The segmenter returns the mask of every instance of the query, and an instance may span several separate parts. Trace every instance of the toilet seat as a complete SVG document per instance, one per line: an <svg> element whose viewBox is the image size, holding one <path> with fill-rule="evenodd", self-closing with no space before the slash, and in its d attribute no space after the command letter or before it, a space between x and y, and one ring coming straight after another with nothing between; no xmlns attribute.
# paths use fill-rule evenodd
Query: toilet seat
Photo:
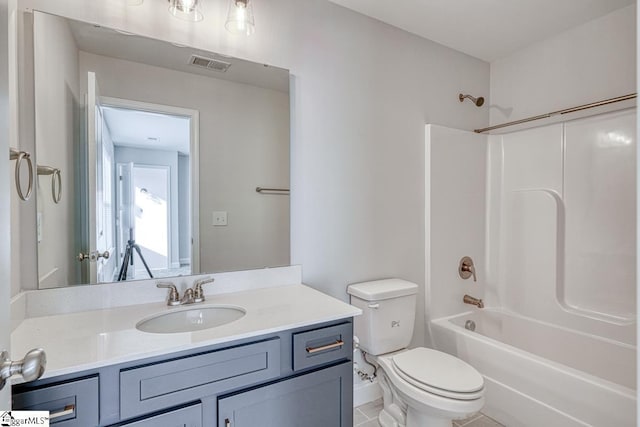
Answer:
<svg viewBox="0 0 640 427"><path fill-rule="evenodd" d="M391 356L393 368L398 376L410 384L424 391L443 397L460 400L475 400L483 396L484 390L484 382L482 376L471 366L465 362L451 355L435 350L424 348L416 348Z"/></svg>

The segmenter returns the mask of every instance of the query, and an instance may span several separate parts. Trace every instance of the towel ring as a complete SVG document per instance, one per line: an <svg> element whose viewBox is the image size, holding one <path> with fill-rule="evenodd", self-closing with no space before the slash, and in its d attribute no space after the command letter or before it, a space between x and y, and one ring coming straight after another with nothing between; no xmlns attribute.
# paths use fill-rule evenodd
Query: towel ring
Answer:
<svg viewBox="0 0 640 427"><path fill-rule="evenodd" d="M14 148L10 148L10 160L15 160L17 161L15 169L15 180L16 188L19 198L24 201L28 201L32 193L34 176L33 165L30 154L27 152L18 150ZM21 183L21 169L23 161L27 161L28 171L28 186L26 194L23 193Z"/></svg>
<svg viewBox="0 0 640 427"><path fill-rule="evenodd" d="M60 169L47 166L37 165L37 175L52 175L51 186L51 192L54 203L58 204L61 200L62 192L62 184L61 173Z"/></svg>

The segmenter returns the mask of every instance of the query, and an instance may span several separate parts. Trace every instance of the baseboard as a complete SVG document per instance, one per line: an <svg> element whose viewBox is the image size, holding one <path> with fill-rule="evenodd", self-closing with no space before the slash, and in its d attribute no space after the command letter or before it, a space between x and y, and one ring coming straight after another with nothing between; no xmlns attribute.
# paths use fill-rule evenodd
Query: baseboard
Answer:
<svg viewBox="0 0 640 427"><path fill-rule="evenodd" d="M378 383L377 379L372 382L367 381L354 384L353 406L356 407L360 406L366 403L374 401L382 397L382 391Z"/></svg>

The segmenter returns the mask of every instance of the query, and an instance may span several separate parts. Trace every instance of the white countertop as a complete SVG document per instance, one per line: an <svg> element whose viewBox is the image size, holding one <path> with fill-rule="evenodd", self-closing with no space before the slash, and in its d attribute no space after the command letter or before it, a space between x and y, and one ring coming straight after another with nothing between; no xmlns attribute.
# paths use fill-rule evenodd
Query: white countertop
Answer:
<svg viewBox="0 0 640 427"><path fill-rule="evenodd" d="M245 316L228 324L197 332L162 334L141 332L134 327L142 319L174 309L167 307L166 303L152 303L30 318L24 319L13 332L11 338L11 352L14 360L22 358L29 349L40 347L47 352L47 366L43 378L58 376L159 355L242 339L325 322L353 317L362 313L359 309L304 285L290 285L207 296L205 303L192 305L193 309L210 304L218 304L238 306L246 310ZM15 377L12 384L22 383L21 377Z"/></svg>

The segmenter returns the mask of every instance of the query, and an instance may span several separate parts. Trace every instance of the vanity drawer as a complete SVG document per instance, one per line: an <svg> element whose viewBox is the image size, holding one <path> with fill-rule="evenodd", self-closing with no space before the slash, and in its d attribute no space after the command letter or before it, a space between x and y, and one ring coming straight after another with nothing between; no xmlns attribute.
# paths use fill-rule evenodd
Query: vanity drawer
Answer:
<svg viewBox="0 0 640 427"><path fill-rule="evenodd" d="M98 376L59 384L51 385L42 388L20 392L14 392L12 399L13 403L12 407L16 410L38 410L50 412L50 424L59 427L82 427L97 426L99 422L99 383Z"/></svg>
<svg viewBox="0 0 640 427"><path fill-rule="evenodd" d="M198 404L153 416L147 418L122 425L122 427L197 427L202 427L202 404Z"/></svg>
<svg viewBox="0 0 640 427"><path fill-rule="evenodd" d="M140 367L120 371L120 414L122 420L135 416L190 402L208 396L269 380L280 376L280 338L274 338L269 340L205 353L165 362L161 362Z"/></svg>
<svg viewBox="0 0 640 427"><path fill-rule="evenodd" d="M306 331L293 334L293 370L296 371L316 366L350 358L352 350L352 323L344 323L338 325Z"/></svg>

